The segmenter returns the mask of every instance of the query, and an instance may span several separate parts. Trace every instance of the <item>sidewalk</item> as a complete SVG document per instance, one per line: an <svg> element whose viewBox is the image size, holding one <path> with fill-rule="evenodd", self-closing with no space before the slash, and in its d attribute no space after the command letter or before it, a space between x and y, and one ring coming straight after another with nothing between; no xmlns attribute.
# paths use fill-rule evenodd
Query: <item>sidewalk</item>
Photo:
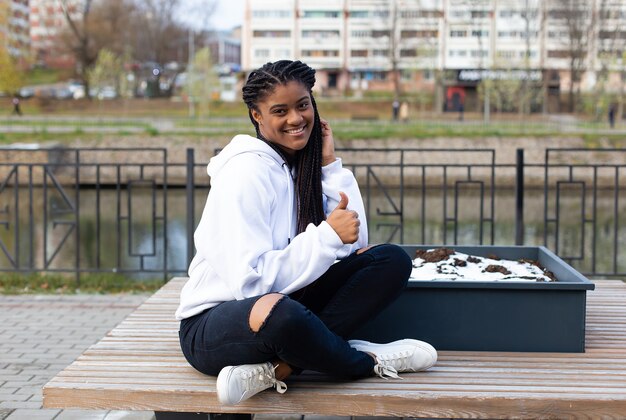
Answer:
<svg viewBox="0 0 626 420"><path fill-rule="evenodd" d="M62 410L42 408L42 387L55 375L70 364L91 345L98 341L146 299L150 294L135 295L74 295L58 296L50 295L0 296L0 420L151 420L155 419L153 411ZM254 420L302 420L300 415L257 415ZM350 417L307 415L305 420L350 420ZM383 420L386 418L356 417L355 420Z"/></svg>
<svg viewBox="0 0 626 420"><path fill-rule="evenodd" d="M0 382L0 420L68 420L72 419L141 420L154 419L154 412L95 411L42 409L42 386L50 379L73 361L86 349L97 341L147 298L146 295L86 295L64 296L33 295L21 296L0 296Z"/></svg>

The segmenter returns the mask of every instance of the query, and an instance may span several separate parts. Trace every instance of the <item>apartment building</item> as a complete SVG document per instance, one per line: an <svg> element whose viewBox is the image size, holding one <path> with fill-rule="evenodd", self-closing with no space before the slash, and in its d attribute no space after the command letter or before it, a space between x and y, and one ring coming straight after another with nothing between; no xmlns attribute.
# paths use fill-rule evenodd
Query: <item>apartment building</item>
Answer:
<svg viewBox="0 0 626 420"><path fill-rule="evenodd" d="M602 82L614 89L621 89L624 70L623 55L626 44L626 0L419 0L247 0L242 35L242 65L244 70L250 70L270 61L284 58L303 60L318 70L318 89L326 93L365 90L393 90L397 77L403 92L435 91L442 99L441 104L445 109L456 110L463 103L472 107L478 103L478 86L485 80L524 80L530 88L543 83L558 108L559 95L571 87L584 91L594 90Z"/></svg>
<svg viewBox="0 0 626 420"><path fill-rule="evenodd" d="M76 21L80 21L81 12L84 0L30 0L30 27L31 49L35 63L55 68L73 68L75 61L73 56L67 52L62 37L64 33L68 28L64 7Z"/></svg>
<svg viewBox="0 0 626 420"><path fill-rule="evenodd" d="M29 0L9 0L0 3L0 42L11 56L15 58L18 65L23 67L27 65L30 49L29 22Z"/></svg>

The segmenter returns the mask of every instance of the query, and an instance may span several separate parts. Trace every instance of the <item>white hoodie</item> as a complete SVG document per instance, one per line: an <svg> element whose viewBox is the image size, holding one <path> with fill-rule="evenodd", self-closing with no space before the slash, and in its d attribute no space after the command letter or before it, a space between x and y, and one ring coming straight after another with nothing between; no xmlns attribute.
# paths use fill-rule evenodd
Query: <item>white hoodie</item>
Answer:
<svg viewBox="0 0 626 420"><path fill-rule="evenodd" d="M322 168L322 189L326 216L333 211L340 201L339 191L343 191L349 198L348 208L357 211L361 222L359 237L357 243L344 245L332 227L325 220L318 226L311 224L300 234L296 236L296 201L292 176L288 166L276 151L259 139L246 135L238 135L216 156L211 159L207 171L211 179L211 189L200 221L194 235L196 254L189 267L189 279L182 289L179 307L176 312L176 320L188 318L222 302L247 298L273 292L288 294L307 286L318 278L336 261L367 245L367 226L362 198L353 174L343 167L340 159Z"/></svg>

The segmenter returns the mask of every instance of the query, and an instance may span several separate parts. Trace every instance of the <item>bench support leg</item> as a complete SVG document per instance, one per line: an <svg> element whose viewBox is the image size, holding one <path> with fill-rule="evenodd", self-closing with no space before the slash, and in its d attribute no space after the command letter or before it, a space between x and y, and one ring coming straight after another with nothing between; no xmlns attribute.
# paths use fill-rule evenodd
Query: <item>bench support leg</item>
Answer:
<svg viewBox="0 0 626 420"><path fill-rule="evenodd" d="M209 420L252 420L252 414L241 414L229 413L217 414L213 413L209 415Z"/></svg>
<svg viewBox="0 0 626 420"><path fill-rule="evenodd" d="M156 420L252 420L252 414L223 413L213 413L209 414L205 413L177 412L164 412L156 411L155 416Z"/></svg>
<svg viewBox="0 0 626 420"><path fill-rule="evenodd" d="M164 412L156 411L155 416L156 420L209 420L209 414L205 413L178 412Z"/></svg>

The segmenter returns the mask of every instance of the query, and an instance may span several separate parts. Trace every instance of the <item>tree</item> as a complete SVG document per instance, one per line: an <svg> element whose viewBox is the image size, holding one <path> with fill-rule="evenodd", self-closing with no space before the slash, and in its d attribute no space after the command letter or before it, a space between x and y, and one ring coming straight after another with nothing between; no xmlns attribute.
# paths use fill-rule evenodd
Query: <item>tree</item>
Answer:
<svg viewBox="0 0 626 420"><path fill-rule="evenodd" d="M214 69L214 65L209 48L205 47L198 51L195 55L191 63L191 68L187 68L187 83L185 89L191 103L196 104L198 109L195 115L202 118L208 116L209 109L209 105L215 94L219 94L220 85L219 84L219 79Z"/></svg>
<svg viewBox="0 0 626 420"><path fill-rule="evenodd" d="M594 91L593 99L596 104L603 104L604 108L596 106L595 111L600 115L606 113L610 105L617 100L617 120L622 118L624 102L624 64L626 59L623 55L626 48L626 28L621 13L621 7L608 0L601 0L598 7L598 34L597 57L600 67L598 74L596 87ZM615 74L619 76L610 81L610 75Z"/></svg>
<svg viewBox="0 0 626 420"><path fill-rule="evenodd" d="M595 29L596 29L596 14L593 9L594 2L590 2L586 0L552 0L549 12L550 17L562 28L566 35L563 44L569 65L570 81L568 92L568 106L570 112L574 112L580 95L580 85L583 75L587 68L589 53L593 46Z"/></svg>
<svg viewBox="0 0 626 420"><path fill-rule="evenodd" d="M5 92L11 94L16 94L21 87L23 82L22 77L22 72L19 71L13 58L8 53L8 52L4 46L0 44L0 92Z"/></svg>
<svg viewBox="0 0 626 420"><path fill-rule="evenodd" d="M521 85L518 92L519 104L518 110L521 115L530 114L532 102L543 101L543 95L539 96L535 88L536 82L532 82L530 77L533 40L537 40L544 27L545 19L545 15L542 13L540 0L524 0L521 10L521 16L524 22L524 31L523 36L525 44L525 53L523 59L523 66L526 76L521 81ZM542 86L541 91L546 88L545 81L541 81Z"/></svg>
<svg viewBox="0 0 626 420"><path fill-rule="evenodd" d="M399 51L398 47L399 43L399 27L398 29L399 12L397 0L390 0L391 3L389 13L390 17L389 44L389 55L391 67L391 72L394 89L394 98L397 99L401 96L401 89L398 65L399 57Z"/></svg>
<svg viewBox="0 0 626 420"><path fill-rule="evenodd" d="M135 28L142 28L136 31L135 48L135 57L141 61L152 61L161 64L178 59L180 47L186 44L188 35L186 27L177 20L178 12L181 5L180 0L137 0L137 11Z"/></svg>
<svg viewBox="0 0 626 420"><path fill-rule="evenodd" d="M89 84L98 90L98 91L107 86L111 86L115 87L116 92L120 92L121 81L124 77L123 63L121 58L117 56L112 52L106 49L101 49L95 64L88 72Z"/></svg>
<svg viewBox="0 0 626 420"><path fill-rule="evenodd" d="M74 1L66 0L58 0L61 6L68 26L68 31L64 35L68 47L74 55L78 67L77 72L84 86L85 93L89 98L89 83L87 73L97 58L97 52L94 47L88 27L88 21L93 0L84 0L83 6L78 14L75 9L78 5Z"/></svg>

